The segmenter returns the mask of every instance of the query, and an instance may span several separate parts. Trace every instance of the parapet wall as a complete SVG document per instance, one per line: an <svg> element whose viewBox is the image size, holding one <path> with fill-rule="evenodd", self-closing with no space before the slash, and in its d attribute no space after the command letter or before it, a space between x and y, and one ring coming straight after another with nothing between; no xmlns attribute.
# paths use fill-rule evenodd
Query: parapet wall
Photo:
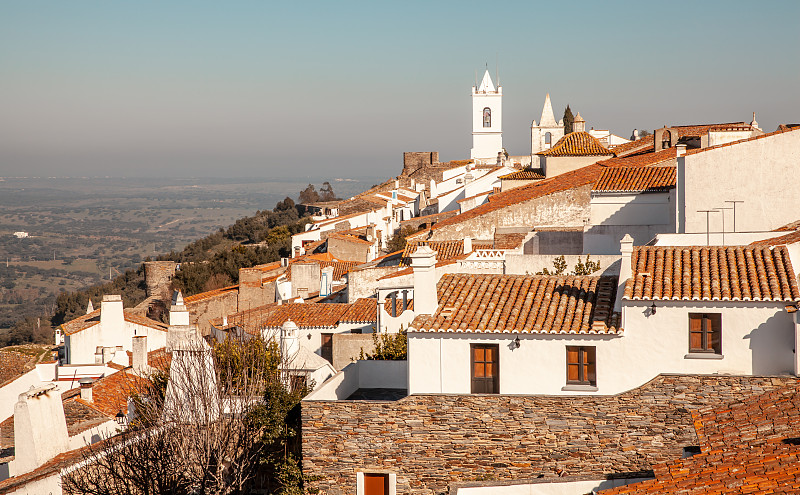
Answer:
<svg viewBox="0 0 800 495"><path fill-rule="evenodd" d="M356 494L356 470L396 473L396 493L443 494L450 483L480 480L500 480L581 475L636 477L649 474L653 465L681 457L683 447L699 445L690 412L708 406L717 407L798 381L793 376L759 377L712 375L660 375L642 387L614 396L413 395L396 401L324 401L306 400L302 402L303 474L317 478L311 486L332 495Z"/></svg>

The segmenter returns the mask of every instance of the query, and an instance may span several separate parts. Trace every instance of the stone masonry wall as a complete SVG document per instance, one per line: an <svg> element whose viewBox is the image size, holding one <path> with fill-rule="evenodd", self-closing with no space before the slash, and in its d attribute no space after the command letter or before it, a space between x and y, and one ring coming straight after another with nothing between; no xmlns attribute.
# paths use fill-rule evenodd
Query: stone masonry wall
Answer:
<svg viewBox="0 0 800 495"><path fill-rule="evenodd" d="M793 376L753 377L717 375L661 375L641 387L615 396L420 395L412 395L397 401L303 401L302 406L303 473L312 477L311 487L333 495L356 494L356 474L358 470L397 473L397 494L445 494L450 482L521 479L563 475L630 476L649 472L654 464L681 457L683 446L698 445L690 411L709 406L718 407L798 380Z"/></svg>

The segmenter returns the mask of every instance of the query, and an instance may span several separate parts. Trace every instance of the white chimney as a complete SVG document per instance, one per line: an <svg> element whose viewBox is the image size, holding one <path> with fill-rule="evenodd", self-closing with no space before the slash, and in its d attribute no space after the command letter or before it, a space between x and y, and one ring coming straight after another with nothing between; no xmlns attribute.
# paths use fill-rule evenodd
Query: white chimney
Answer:
<svg viewBox="0 0 800 495"><path fill-rule="evenodd" d="M411 266L413 270L414 282L414 312L416 315L423 314L433 314L436 310L438 306L438 298L436 286L437 280L435 269L436 259L436 252L426 245L422 245L417 248L415 252L411 256L412 259Z"/></svg>
<svg viewBox="0 0 800 495"><path fill-rule="evenodd" d="M281 347L282 357L285 362L290 362L292 358L299 350L299 341L298 337L299 329L296 323L289 319L282 325L280 339L281 337Z"/></svg>
<svg viewBox="0 0 800 495"><path fill-rule="evenodd" d="M181 291L176 291L173 297L172 306L170 307L169 320L169 326L188 326L190 323L189 312L187 307L185 306L183 297Z"/></svg>
<svg viewBox="0 0 800 495"><path fill-rule="evenodd" d="M132 337L132 366L134 371L140 373L146 372L148 368L147 340L147 336L142 335Z"/></svg>
<svg viewBox="0 0 800 495"><path fill-rule="evenodd" d="M93 384L94 380L91 378L82 378L79 380L80 388L80 395L81 399L87 402L93 402Z"/></svg>
<svg viewBox="0 0 800 495"><path fill-rule="evenodd" d="M100 323L102 331L105 335L112 335L120 333L124 330L124 316L122 299L120 295L104 295L101 302L101 306Z"/></svg>
<svg viewBox="0 0 800 495"><path fill-rule="evenodd" d="M94 308L91 299L89 299L87 306L86 314L89 314L93 312L94 310Z"/></svg>
<svg viewBox="0 0 800 495"><path fill-rule="evenodd" d="M470 236L466 236L463 240L463 250L464 254L468 254L472 252L473 251L472 240Z"/></svg>
<svg viewBox="0 0 800 495"><path fill-rule="evenodd" d="M11 476L27 473L38 467L62 452L69 450L69 440L61 395L58 391L55 384L49 384L39 388L33 388L20 394L14 408L14 427L15 457Z"/></svg>
<svg viewBox="0 0 800 495"><path fill-rule="evenodd" d="M676 155L677 157L681 157L685 156L686 152L686 144L682 143L676 145Z"/></svg>
<svg viewBox="0 0 800 495"><path fill-rule="evenodd" d="M617 293L615 302L614 311L621 311L621 302L624 295L624 289L627 281L632 275L632 266L631 261L633 249L633 238L627 233L620 242L621 262L620 270Z"/></svg>

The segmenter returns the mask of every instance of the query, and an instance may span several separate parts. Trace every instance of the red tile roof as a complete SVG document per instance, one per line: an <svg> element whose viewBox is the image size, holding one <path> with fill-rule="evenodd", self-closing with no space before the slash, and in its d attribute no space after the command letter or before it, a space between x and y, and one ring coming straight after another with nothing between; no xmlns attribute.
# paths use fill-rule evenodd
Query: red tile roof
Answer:
<svg viewBox="0 0 800 495"><path fill-rule="evenodd" d="M439 305L434 315L418 315L410 326L417 331L446 332L489 332L606 334L619 332L620 314L613 312L616 284L614 277L570 276L550 276L445 274L437 285Z"/></svg>
<svg viewBox="0 0 800 495"><path fill-rule="evenodd" d="M652 152L654 149L654 134L650 134L638 140L632 141L611 147L611 150L615 153L617 157L623 157L646 151Z"/></svg>
<svg viewBox="0 0 800 495"><path fill-rule="evenodd" d="M631 264L633 273L625 287L624 299L643 300L763 301L800 301L800 291L785 245L773 248L705 246L638 246L633 249Z"/></svg>
<svg viewBox="0 0 800 495"><path fill-rule="evenodd" d="M537 171L531 170L520 170L515 172L501 176L500 175L499 179L504 180L540 180L546 178L543 174Z"/></svg>
<svg viewBox="0 0 800 495"><path fill-rule="evenodd" d="M456 240L428 241L420 240L409 240L406 245L401 260L400 266L411 266L411 255L416 252L419 246L426 245L436 252L436 261L444 261L464 255L464 240ZM491 249L493 244L489 243L473 242L473 250L480 249Z"/></svg>
<svg viewBox="0 0 800 495"><path fill-rule="evenodd" d="M752 246L762 247L769 246L786 245L800 242L800 230L799 230L784 235L762 240L753 242L749 245Z"/></svg>
<svg viewBox="0 0 800 495"><path fill-rule="evenodd" d="M555 157L564 156L599 156L606 155L615 156L615 153L602 145L598 140L586 132L573 132L563 137L550 149L537 153L540 156L551 156Z"/></svg>
<svg viewBox="0 0 800 495"><path fill-rule="evenodd" d="M654 466L655 479L600 492L604 495L630 494L635 495L664 494L698 495L703 494L755 494L800 493L800 447L797 442L800 435L800 390L797 384L790 385L722 408L698 410L692 413L701 453L688 458Z"/></svg>
<svg viewBox="0 0 800 495"><path fill-rule="evenodd" d="M704 148L687 150L686 153L687 156L731 146L774 136L785 133L800 131L800 127L793 128L779 129L770 133L767 133L740 140Z"/></svg>
<svg viewBox="0 0 800 495"><path fill-rule="evenodd" d="M527 235L527 233L499 233L495 230L494 240L491 249L499 249L510 250L519 248Z"/></svg>
<svg viewBox="0 0 800 495"><path fill-rule="evenodd" d="M184 303L186 304L195 302L209 298L226 294L233 291L238 292L239 288L239 284L196 294L191 296L184 297Z"/></svg>
<svg viewBox="0 0 800 495"><path fill-rule="evenodd" d="M661 166L659 167L619 167L606 169L593 187L592 191L624 192L652 192L665 191L676 186L676 167L670 166Z"/></svg>
<svg viewBox="0 0 800 495"><path fill-rule="evenodd" d="M659 165L676 164L676 148L672 147L656 152L650 152L628 156L611 158L598 162L599 164L609 166L639 167Z"/></svg>
<svg viewBox="0 0 800 495"><path fill-rule="evenodd" d="M313 328L317 327L330 328L336 327L340 323L369 323L377 321L377 304L374 299L359 300L352 304L341 303L308 303L270 304L233 314L227 317L227 326L222 326L222 318L212 319L211 324L218 328L228 329L237 326L242 328L249 333L256 333L263 329L278 329L288 320L292 320L301 328Z"/></svg>
<svg viewBox="0 0 800 495"><path fill-rule="evenodd" d="M775 231L791 231L800 230L800 219L780 227L774 230Z"/></svg>
<svg viewBox="0 0 800 495"><path fill-rule="evenodd" d="M63 332L67 335L72 335L91 327L100 323L100 315L101 309L99 308L92 312L74 319L61 325ZM127 322L144 326L149 328L166 332L168 328L167 324L133 313L133 310L124 309L124 320Z"/></svg>

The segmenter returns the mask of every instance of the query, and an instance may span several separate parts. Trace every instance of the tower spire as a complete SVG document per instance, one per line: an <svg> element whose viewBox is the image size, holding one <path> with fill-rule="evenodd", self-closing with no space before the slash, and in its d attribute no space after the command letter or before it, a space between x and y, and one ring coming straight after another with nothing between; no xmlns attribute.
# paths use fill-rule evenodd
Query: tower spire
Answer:
<svg viewBox="0 0 800 495"><path fill-rule="evenodd" d="M541 116L539 125L542 127L555 127L558 125L555 119L552 107L550 97L548 92L546 96Z"/></svg>

